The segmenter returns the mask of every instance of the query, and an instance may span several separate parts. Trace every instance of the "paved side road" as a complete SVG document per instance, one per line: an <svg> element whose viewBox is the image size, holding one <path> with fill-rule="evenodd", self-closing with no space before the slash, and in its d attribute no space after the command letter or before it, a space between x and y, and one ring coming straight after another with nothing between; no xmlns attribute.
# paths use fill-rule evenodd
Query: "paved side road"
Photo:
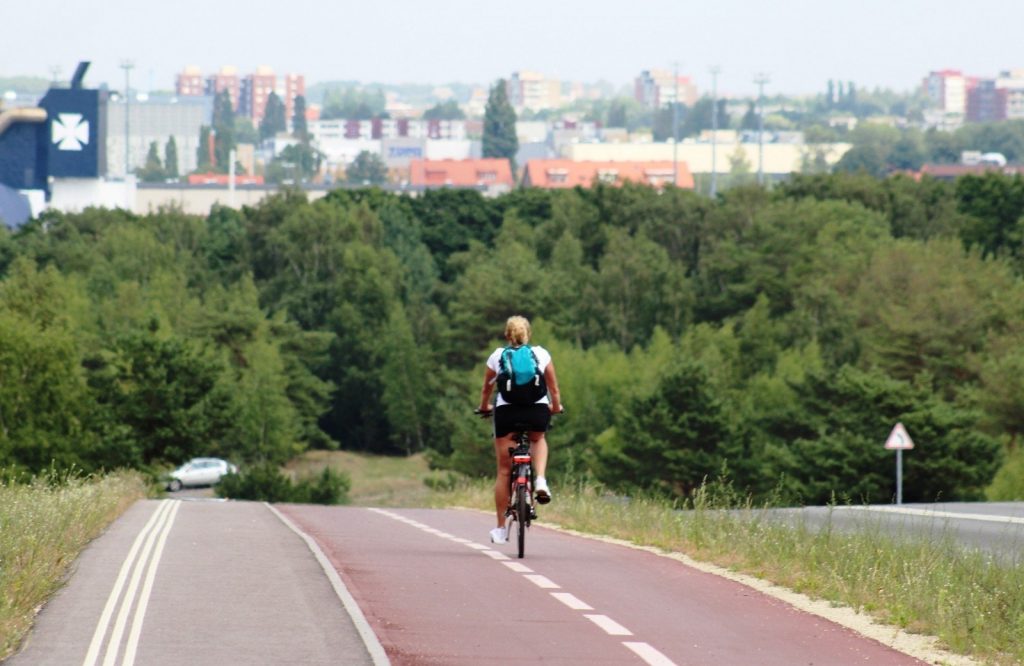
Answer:
<svg viewBox="0 0 1024 666"><path fill-rule="evenodd" d="M308 545L267 506L257 503L162 500L139 501L83 552L68 583L43 609L21 651L4 663L15 666L139 664L143 665L324 664L373 664L373 660L342 600Z"/></svg>

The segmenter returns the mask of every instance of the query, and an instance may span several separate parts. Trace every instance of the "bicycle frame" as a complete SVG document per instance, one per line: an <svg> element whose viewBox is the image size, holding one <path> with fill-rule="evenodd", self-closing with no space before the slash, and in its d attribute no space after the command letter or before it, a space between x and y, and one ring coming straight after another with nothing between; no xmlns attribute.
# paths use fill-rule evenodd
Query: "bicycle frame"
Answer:
<svg viewBox="0 0 1024 666"><path fill-rule="evenodd" d="M525 551L525 533L532 520L536 518L535 508L533 502L533 479L532 456L530 450L530 441L526 432L519 432L516 437L517 446L508 448L512 462L511 469L509 503L505 513L509 536L511 536L511 523L516 522L517 534L518 557L523 559Z"/></svg>

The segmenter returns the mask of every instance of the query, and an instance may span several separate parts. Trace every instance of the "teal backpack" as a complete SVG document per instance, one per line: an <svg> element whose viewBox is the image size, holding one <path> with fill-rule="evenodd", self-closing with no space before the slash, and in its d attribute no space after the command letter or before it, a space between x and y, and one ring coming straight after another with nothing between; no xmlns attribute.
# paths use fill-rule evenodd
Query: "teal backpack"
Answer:
<svg viewBox="0 0 1024 666"><path fill-rule="evenodd" d="M535 403L547 394L546 382L536 357L531 347L527 345L517 347L508 347L502 350L499 360L499 370L497 380L497 388L504 401L509 404L519 405Z"/></svg>

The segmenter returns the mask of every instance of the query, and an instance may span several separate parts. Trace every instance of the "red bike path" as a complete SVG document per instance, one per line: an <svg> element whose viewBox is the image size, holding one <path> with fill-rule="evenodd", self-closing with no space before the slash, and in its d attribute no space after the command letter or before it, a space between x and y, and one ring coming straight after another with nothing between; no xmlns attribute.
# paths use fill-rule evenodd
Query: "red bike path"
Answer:
<svg viewBox="0 0 1024 666"><path fill-rule="evenodd" d="M515 558L514 543L495 547L487 541L490 519L482 513L456 510L402 509L388 510L290 505L278 508L302 530L313 537L338 572L394 664L470 664L528 662L568 664L641 664L685 666L735 664L781 665L908 664L926 663L743 585L649 552L561 533L535 524L528 534L525 559Z"/></svg>

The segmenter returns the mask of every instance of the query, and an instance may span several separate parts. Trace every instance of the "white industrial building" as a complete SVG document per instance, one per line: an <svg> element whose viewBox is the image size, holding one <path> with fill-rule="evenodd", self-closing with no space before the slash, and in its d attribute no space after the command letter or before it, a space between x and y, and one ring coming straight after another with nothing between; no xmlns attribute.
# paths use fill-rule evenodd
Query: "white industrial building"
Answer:
<svg viewBox="0 0 1024 666"><path fill-rule="evenodd" d="M144 166L151 142L156 142L161 163L164 159L166 145L171 135L175 138L178 160L178 171L181 175L196 169L201 125L210 125L212 114L212 97L180 97L150 98L140 96L129 104L121 97L109 101L106 108L107 138L107 176L113 178L125 178L125 135L129 136L129 159L131 172ZM128 128L125 122L126 108L128 108Z"/></svg>

